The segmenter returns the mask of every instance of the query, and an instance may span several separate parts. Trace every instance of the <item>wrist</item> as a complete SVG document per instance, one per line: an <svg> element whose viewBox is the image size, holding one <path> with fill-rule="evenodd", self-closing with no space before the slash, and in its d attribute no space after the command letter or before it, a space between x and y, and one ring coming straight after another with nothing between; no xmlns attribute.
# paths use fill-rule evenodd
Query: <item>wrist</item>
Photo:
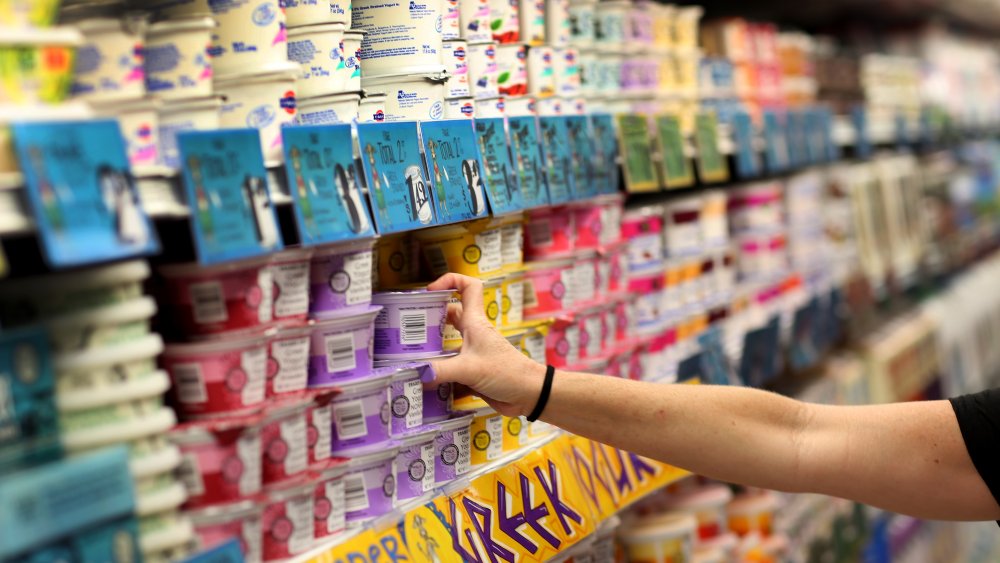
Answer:
<svg viewBox="0 0 1000 563"><path fill-rule="evenodd" d="M534 361L529 358L522 356L525 360L523 369L521 367L522 379L522 383L519 387L523 389L523 396L518 402L518 411L520 415L527 416L533 411L540 397L544 383L547 366Z"/></svg>

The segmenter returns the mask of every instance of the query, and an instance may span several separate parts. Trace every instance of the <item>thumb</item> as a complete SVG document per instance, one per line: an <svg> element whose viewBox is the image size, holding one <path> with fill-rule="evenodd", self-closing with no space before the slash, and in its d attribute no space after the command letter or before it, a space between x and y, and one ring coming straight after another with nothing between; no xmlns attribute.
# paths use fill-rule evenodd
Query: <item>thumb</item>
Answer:
<svg viewBox="0 0 1000 563"><path fill-rule="evenodd" d="M466 383L468 370L463 368L464 361L461 355L444 360L431 361L430 363L434 376L433 380L429 383L437 385L448 383Z"/></svg>

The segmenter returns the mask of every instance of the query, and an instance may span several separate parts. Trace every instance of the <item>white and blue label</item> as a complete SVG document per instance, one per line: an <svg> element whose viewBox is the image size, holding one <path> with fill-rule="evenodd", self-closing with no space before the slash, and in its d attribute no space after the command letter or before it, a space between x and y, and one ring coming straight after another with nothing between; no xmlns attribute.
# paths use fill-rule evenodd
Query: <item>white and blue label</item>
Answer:
<svg viewBox="0 0 1000 563"><path fill-rule="evenodd" d="M178 142L183 180L185 185L192 229L199 260L203 264L212 264L257 256L280 250L283 245L269 188L257 131L245 129L185 132L178 135Z"/></svg>
<svg viewBox="0 0 1000 563"><path fill-rule="evenodd" d="M569 142L569 134L565 116L547 116L539 118L541 134L541 145L543 153L544 167L548 182L550 204L557 205L569 202L573 199L574 189L574 179L572 157Z"/></svg>
<svg viewBox="0 0 1000 563"><path fill-rule="evenodd" d="M420 125L429 176L428 180L433 189L433 194L440 225L487 216L489 211L487 202L488 182L480 149L472 122L466 119L425 122Z"/></svg>
<svg viewBox="0 0 1000 563"><path fill-rule="evenodd" d="M596 189L598 194L611 194L617 192L620 180L620 174L617 162L618 154L618 142L614 127L614 118L609 114L595 114L590 116L591 126L593 133L593 141L596 145L593 159Z"/></svg>
<svg viewBox="0 0 1000 563"><path fill-rule="evenodd" d="M302 244L308 246L358 238L368 238L374 235L374 229L366 199L361 191L360 178L353 158L351 124L336 125L288 127L283 130L283 136L287 178L294 205L294 213Z"/></svg>
<svg viewBox="0 0 1000 563"><path fill-rule="evenodd" d="M53 267L70 267L157 253L160 247L154 229L142 206L130 169L124 141L117 121L111 119L81 122L54 122L11 125L19 162L25 177L26 189L48 263Z"/></svg>
<svg viewBox="0 0 1000 563"><path fill-rule="evenodd" d="M517 173L512 163L504 118L483 118L475 120L476 135L480 146L487 182L490 207L494 215L498 215L523 209L523 201Z"/></svg>
<svg viewBox="0 0 1000 563"><path fill-rule="evenodd" d="M524 209L530 209L549 205L549 192L544 160L541 148L537 118L533 116L508 117L510 144L514 175L520 188Z"/></svg>
<svg viewBox="0 0 1000 563"><path fill-rule="evenodd" d="M426 169L423 162L416 122L393 122L389 123L363 123L357 125L363 176L372 200L372 210L378 232L383 234L417 229L436 224L431 184L427 180Z"/></svg>

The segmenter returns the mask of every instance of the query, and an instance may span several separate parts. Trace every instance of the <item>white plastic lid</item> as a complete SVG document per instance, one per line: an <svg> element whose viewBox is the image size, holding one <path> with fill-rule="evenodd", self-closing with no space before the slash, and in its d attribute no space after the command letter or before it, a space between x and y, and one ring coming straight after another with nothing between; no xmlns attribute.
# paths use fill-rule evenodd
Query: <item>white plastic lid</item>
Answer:
<svg viewBox="0 0 1000 563"><path fill-rule="evenodd" d="M91 370L99 367L123 363L127 363L155 357L164 350L162 338L157 334L153 333L139 339L113 345L94 348L76 352L58 354L55 358L55 368L57 372L74 373Z"/></svg>
<svg viewBox="0 0 1000 563"><path fill-rule="evenodd" d="M359 104L361 97L359 93L353 92L348 92L314 97L297 99L297 105L300 109L311 108L317 106L323 106L342 102L350 100L357 100Z"/></svg>
<svg viewBox="0 0 1000 563"><path fill-rule="evenodd" d="M170 379L164 371L159 370L151 374L116 385L69 392L61 392L57 394L57 405L60 412L72 412L100 407L113 404L124 403L159 396L166 392L170 386Z"/></svg>
<svg viewBox="0 0 1000 563"><path fill-rule="evenodd" d="M377 292L372 295L372 303L380 305L397 304L409 305L423 303L446 303L450 300L451 296L456 290L454 289L430 291L426 290Z"/></svg>
<svg viewBox="0 0 1000 563"><path fill-rule="evenodd" d="M528 272L558 268L563 268L571 266L575 263L572 258L562 258L560 259L526 262L524 266L525 271Z"/></svg>
<svg viewBox="0 0 1000 563"><path fill-rule="evenodd" d="M151 415L133 420L125 425L114 425L102 426L85 430L65 433L62 436L62 441L65 447L72 452L111 444L128 442L149 436L164 433L176 424L176 417L170 408L164 407Z"/></svg>
<svg viewBox="0 0 1000 563"><path fill-rule="evenodd" d="M347 27L342 23L324 23L322 24L310 25L288 28L288 39L291 40L296 37L318 33L344 33Z"/></svg>
<svg viewBox="0 0 1000 563"><path fill-rule="evenodd" d="M219 90L251 84L257 84L265 82L295 80L301 72L300 66L296 63L287 61L271 65L216 77L214 83L215 87Z"/></svg>
<svg viewBox="0 0 1000 563"><path fill-rule="evenodd" d="M403 435L394 437L393 440L399 444L400 450L412 447L412 446L430 441L436 436L439 430L436 424L430 424L415 429Z"/></svg>
<svg viewBox="0 0 1000 563"><path fill-rule="evenodd" d="M195 527L204 526L210 526L243 519L254 514L259 514L263 508L252 500L247 500L228 504L212 506L186 512L185 514L190 518Z"/></svg>
<svg viewBox="0 0 1000 563"><path fill-rule="evenodd" d="M145 533L140 535L140 548L144 554L150 554L182 546L191 541L194 537L194 532L192 524L187 518L180 517L170 526L166 528Z"/></svg>
<svg viewBox="0 0 1000 563"><path fill-rule="evenodd" d="M639 543L651 541L662 541L694 534L698 522L695 517L687 514L673 513L667 513L652 518L636 520L620 530L619 537L626 543Z"/></svg>
<svg viewBox="0 0 1000 563"><path fill-rule="evenodd" d="M160 35L182 32L208 30L214 28L217 24L213 18L209 17L193 17L187 18L158 22L151 25L147 30L147 39Z"/></svg>
<svg viewBox="0 0 1000 563"><path fill-rule="evenodd" d="M179 466L182 458L179 450L175 445L168 444L154 452L135 459L130 460L129 465L131 473L134 479L139 479L171 471Z"/></svg>
<svg viewBox="0 0 1000 563"><path fill-rule="evenodd" d="M187 499L187 493L184 484L180 482L175 482L169 486L162 489L145 494L138 495L136 499L136 514L139 516L146 516L172 509L180 507Z"/></svg>
<svg viewBox="0 0 1000 563"><path fill-rule="evenodd" d="M391 382L410 380L416 378L420 378L420 373L416 366L406 365L398 369L391 374Z"/></svg>
<svg viewBox="0 0 1000 563"><path fill-rule="evenodd" d="M664 504L669 510L692 511L699 511L705 509L721 509L732 500L733 496L729 487L721 484L713 484L689 491L668 499Z"/></svg>
<svg viewBox="0 0 1000 563"><path fill-rule="evenodd" d="M264 335L256 334L255 335L243 336L180 344L169 344L163 351L163 357L182 356L210 354L235 350L263 347L267 344Z"/></svg>
<svg viewBox="0 0 1000 563"><path fill-rule="evenodd" d="M367 250L371 250L375 247L376 238L370 238L361 240L318 246L313 248L313 257L317 257L333 255L339 255L355 253Z"/></svg>
<svg viewBox="0 0 1000 563"><path fill-rule="evenodd" d="M339 329L346 330L356 328L369 322L382 310L382 306L370 306L364 309L358 310L345 309L325 315L317 314L315 320L314 329L321 332L333 329Z"/></svg>
<svg viewBox="0 0 1000 563"><path fill-rule="evenodd" d="M142 296L132 300L96 308L79 311L53 318L44 323L46 330L57 330L79 328L91 325L104 325L126 323L150 318L157 312L156 302L148 296Z"/></svg>
<svg viewBox="0 0 1000 563"><path fill-rule="evenodd" d="M209 110L220 110L222 103L221 97L214 97L199 98L187 100L165 101L160 107L160 114L186 113Z"/></svg>
<svg viewBox="0 0 1000 563"><path fill-rule="evenodd" d="M449 76L445 65L434 65L432 66L406 67L400 67L392 73L372 76L366 76L363 72L362 79L362 87L393 86L408 83L428 81L435 82L441 82L447 80Z"/></svg>
<svg viewBox="0 0 1000 563"><path fill-rule="evenodd" d="M469 426L474 416L473 413L466 413L460 414L456 413L455 417L438 422L438 428L440 432L453 431L460 428Z"/></svg>
<svg viewBox="0 0 1000 563"><path fill-rule="evenodd" d="M371 393L380 389L384 389L388 386L391 376L389 375L384 375L355 382L349 382L339 385L341 392L332 401L337 402L343 399L355 397Z"/></svg>
<svg viewBox="0 0 1000 563"><path fill-rule="evenodd" d="M347 465L346 468L348 472L356 471L370 467L384 462L393 458L397 455L399 448L395 443L391 443L380 450L353 457Z"/></svg>

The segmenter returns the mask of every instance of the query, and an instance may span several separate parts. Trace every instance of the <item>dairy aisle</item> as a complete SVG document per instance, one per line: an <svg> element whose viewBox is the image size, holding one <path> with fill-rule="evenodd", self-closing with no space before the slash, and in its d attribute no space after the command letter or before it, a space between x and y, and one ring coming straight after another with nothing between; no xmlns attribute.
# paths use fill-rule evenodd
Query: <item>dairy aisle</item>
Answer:
<svg viewBox="0 0 1000 563"><path fill-rule="evenodd" d="M821 1L809 15L784 0L762 1L752 9L717 0L696 6L622 0L254 0L0 0L0 562L470 561L659 562L994 561L1000 557L995 525L923 521L820 495L794 495L721 483L521 417L503 416L462 386L435 385L432 362L461 352L462 338L445 313L458 294L425 289L436 277L452 271L482 279L485 315L509 342L534 361L563 369L650 382L754 386L817 403L859 404L941 398L993 387L1000 372L1000 298L993 289L1000 269L1000 59L989 32L1000 28L1000 6L968 1L841 8Z"/></svg>

